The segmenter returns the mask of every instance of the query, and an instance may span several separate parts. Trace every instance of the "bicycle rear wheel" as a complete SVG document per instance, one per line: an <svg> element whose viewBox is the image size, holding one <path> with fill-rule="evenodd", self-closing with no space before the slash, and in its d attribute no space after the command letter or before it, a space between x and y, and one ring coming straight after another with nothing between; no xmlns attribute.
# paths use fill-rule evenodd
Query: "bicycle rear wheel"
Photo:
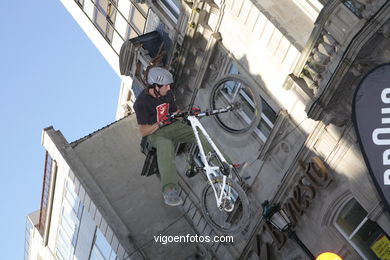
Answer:
<svg viewBox="0 0 390 260"><path fill-rule="evenodd" d="M221 176L220 178L215 178L212 183L206 186L203 191L201 201L201 208L206 221L212 226L217 233L224 234L229 234L242 231L249 221L249 201L243 189L235 182L228 180L225 187L225 191L230 190L231 194L231 200L226 200L223 204L221 208L218 208L212 184L216 189L218 194L220 194L222 187L223 180Z"/></svg>
<svg viewBox="0 0 390 260"><path fill-rule="evenodd" d="M230 75L223 78L216 83L211 92L210 99L210 107L214 110L228 105L232 103L239 103L239 108L227 113L218 114L214 116L217 122L225 131L236 134L243 134L251 131L259 124L261 117L261 99L255 87L249 84L239 75Z"/></svg>

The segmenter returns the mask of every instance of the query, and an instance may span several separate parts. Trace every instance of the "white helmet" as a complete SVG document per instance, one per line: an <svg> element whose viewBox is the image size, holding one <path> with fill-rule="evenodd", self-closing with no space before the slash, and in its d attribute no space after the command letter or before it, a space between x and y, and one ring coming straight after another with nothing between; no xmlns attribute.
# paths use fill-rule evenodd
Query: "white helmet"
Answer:
<svg viewBox="0 0 390 260"><path fill-rule="evenodd" d="M173 83L173 77L171 73L167 70L163 68L159 67L154 67L149 70L147 78L147 83L151 85L155 84L162 85L168 85Z"/></svg>

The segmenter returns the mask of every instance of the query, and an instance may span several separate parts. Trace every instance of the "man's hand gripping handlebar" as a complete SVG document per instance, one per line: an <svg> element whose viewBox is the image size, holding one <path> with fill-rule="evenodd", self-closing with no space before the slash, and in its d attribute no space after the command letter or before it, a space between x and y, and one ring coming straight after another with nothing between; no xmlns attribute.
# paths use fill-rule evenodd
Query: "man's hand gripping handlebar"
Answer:
<svg viewBox="0 0 390 260"><path fill-rule="evenodd" d="M206 116L216 115L216 114L228 112L233 110L238 109L242 106L240 102L234 102L236 103L232 103L225 107L213 110L208 110L202 111L198 108L192 108L192 109L188 111L180 112L168 116L170 119L185 118L189 116L195 116L199 118Z"/></svg>

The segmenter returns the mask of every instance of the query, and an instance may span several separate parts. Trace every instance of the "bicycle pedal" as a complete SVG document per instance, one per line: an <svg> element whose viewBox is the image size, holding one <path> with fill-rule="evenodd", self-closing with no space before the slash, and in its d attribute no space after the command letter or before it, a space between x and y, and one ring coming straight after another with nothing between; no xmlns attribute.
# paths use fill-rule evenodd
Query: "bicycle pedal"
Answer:
<svg viewBox="0 0 390 260"><path fill-rule="evenodd" d="M189 178L191 178L195 176L196 174L197 176L197 171L191 169L187 169L185 173L185 175Z"/></svg>

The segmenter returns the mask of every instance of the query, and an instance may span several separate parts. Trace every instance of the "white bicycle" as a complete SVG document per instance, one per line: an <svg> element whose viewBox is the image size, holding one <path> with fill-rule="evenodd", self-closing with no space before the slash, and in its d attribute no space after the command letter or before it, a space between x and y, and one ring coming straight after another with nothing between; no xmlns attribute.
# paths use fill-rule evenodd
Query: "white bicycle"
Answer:
<svg viewBox="0 0 390 260"><path fill-rule="evenodd" d="M224 233L235 233L241 231L248 223L250 211L248 198L242 187L245 185L235 165L229 163L210 137L198 119L207 116L216 115L232 111L241 107L237 104L231 104L226 107L219 109L210 110L195 112L191 111L178 113L170 116L171 119L182 118L190 123L195 136L199 151L201 166L193 166L195 171L204 173L207 177L208 183L203 190L201 200L201 209L206 220L217 232ZM200 131L212 148L212 151L206 154L200 138Z"/></svg>

